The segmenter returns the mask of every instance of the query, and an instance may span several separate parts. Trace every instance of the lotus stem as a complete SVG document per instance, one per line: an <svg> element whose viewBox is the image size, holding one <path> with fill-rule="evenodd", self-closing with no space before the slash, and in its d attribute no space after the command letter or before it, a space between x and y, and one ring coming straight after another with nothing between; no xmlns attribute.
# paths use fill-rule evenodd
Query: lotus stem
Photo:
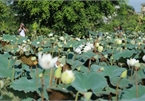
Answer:
<svg viewBox="0 0 145 101"><path fill-rule="evenodd" d="M76 93L75 101L77 101L78 100L79 92Z"/></svg>
<svg viewBox="0 0 145 101"><path fill-rule="evenodd" d="M36 88L38 85L38 68L36 64Z"/></svg>
<svg viewBox="0 0 145 101"><path fill-rule="evenodd" d="M137 75L137 68L135 74L136 86L136 98L138 98L138 88Z"/></svg>
<svg viewBox="0 0 145 101"><path fill-rule="evenodd" d="M90 72L91 59L90 57L88 64L88 68Z"/></svg>
<svg viewBox="0 0 145 101"><path fill-rule="evenodd" d="M133 66L131 69L131 79L132 81L133 70Z"/></svg>
<svg viewBox="0 0 145 101"><path fill-rule="evenodd" d="M121 78L120 78L117 85L116 90L116 101L118 101L118 88L121 81Z"/></svg>
<svg viewBox="0 0 145 101"><path fill-rule="evenodd" d="M8 68L10 68L10 59L8 59Z"/></svg>
<svg viewBox="0 0 145 101"><path fill-rule="evenodd" d="M52 85L52 81L53 75L52 77L53 73L53 68L50 69L50 75L49 84L50 88Z"/></svg>
<svg viewBox="0 0 145 101"><path fill-rule="evenodd" d="M13 67L12 74L12 82L14 79L14 74L15 70L13 66L12 69Z"/></svg>
<svg viewBox="0 0 145 101"><path fill-rule="evenodd" d="M41 80L41 84L42 88L41 95L42 100L40 101L44 101L44 74L45 70L44 69L42 75Z"/></svg>

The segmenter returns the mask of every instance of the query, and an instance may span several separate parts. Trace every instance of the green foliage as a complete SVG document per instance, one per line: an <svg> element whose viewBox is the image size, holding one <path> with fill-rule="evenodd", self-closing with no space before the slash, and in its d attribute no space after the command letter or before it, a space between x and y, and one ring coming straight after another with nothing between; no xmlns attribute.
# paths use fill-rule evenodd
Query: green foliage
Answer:
<svg viewBox="0 0 145 101"><path fill-rule="evenodd" d="M106 16L112 14L115 10L113 2L107 0L101 1L68 1L70 2L62 0L58 1L53 1L43 0L43 2L40 0L35 1L31 0L27 1L20 0L14 2L14 5L18 5L17 8L17 12L20 19L20 21L22 21L29 24L34 24L32 23L36 22L41 25L40 26L44 25L49 27L50 28L56 30L54 31L62 30L70 34L76 34L76 35L80 32L82 32L84 35L88 29L92 29L95 30L100 22L98 24L99 19L102 19L102 16Z"/></svg>
<svg viewBox="0 0 145 101"><path fill-rule="evenodd" d="M10 34L14 33L15 29L17 30L15 27L16 21L15 23L14 17L14 13L13 13L11 8L9 7L11 6L7 6L6 3L5 3L1 1L0 2L0 27L1 25L0 30L0 35L2 33L7 34L5 33L9 34L12 33Z"/></svg>

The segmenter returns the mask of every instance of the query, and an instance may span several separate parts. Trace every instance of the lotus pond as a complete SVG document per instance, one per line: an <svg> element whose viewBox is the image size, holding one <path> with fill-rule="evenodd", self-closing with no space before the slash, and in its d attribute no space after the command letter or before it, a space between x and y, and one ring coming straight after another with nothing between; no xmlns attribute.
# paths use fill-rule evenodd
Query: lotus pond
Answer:
<svg viewBox="0 0 145 101"><path fill-rule="evenodd" d="M99 37L97 32L90 32L89 38L79 38L68 35L63 32L63 36L55 35L54 33L50 33L46 36L41 35L39 36L26 37L22 37L15 35L11 35L5 34L0 37L0 90L0 99L3 100L23 101L36 100L40 101L49 100L84 100L89 101L93 100L98 101L106 101L110 100L117 101L144 101L145 97L145 40L144 33L140 32L125 32L122 36L118 36L118 33L105 32Z"/></svg>

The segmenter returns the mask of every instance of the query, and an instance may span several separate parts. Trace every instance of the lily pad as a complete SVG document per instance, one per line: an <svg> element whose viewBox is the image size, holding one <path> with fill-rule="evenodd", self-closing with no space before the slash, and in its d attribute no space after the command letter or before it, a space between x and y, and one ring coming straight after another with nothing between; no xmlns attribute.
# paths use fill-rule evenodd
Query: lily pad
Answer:
<svg viewBox="0 0 145 101"><path fill-rule="evenodd" d="M94 93L96 93L103 90L103 89L107 84L106 79L105 78L101 76L96 73L92 72L94 73L87 73L75 72L75 79L74 83L73 81L71 85L77 90L80 92L86 92L91 89Z"/></svg>
<svg viewBox="0 0 145 101"><path fill-rule="evenodd" d="M125 89L121 92L123 93L120 93L119 97L122 101L126 100L130 100L133 101L131 99L135 98L136 96L136 86L131 87L133 88L127 89ZM145 87L140 85L138 85L138 97L139 97L143 96L145 91ZM140 101L139 99L138 101Z"/></svg>

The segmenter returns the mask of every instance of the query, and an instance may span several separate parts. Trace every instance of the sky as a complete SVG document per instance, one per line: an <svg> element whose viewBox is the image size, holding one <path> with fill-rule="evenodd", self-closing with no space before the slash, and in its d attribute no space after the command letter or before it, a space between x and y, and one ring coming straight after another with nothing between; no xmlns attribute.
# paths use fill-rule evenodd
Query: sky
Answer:
<svg viewBox="0 0 145 101"><path fill-rule="evenodd" d="M141 4L144 3L145 3L145 0L129 0L129 5L133 6L136 12L141 12Z"/></svg>

